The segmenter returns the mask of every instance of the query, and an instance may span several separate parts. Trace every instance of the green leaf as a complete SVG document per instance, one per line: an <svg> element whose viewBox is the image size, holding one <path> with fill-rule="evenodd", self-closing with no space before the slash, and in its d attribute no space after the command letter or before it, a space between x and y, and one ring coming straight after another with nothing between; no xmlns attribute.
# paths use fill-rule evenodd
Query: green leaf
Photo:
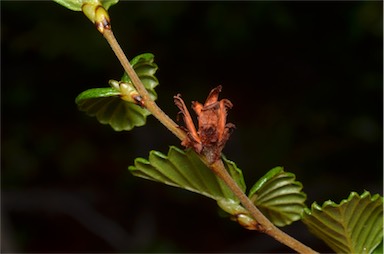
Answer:
<svg viewBox="0 0 384 254"><path fill-rule="evenodd" d="M134 67L135 71L145 87L153 100L157 99L157 95L154 89L159 83L157 78L155 76L156 70L157 72L158 67L154 62L154 55L150 53L144 53L132 59L130 63ZM133 83L132 82L127 73L125 72L121 79L121 81L129 83Z"/></svg>
<svg viewBox="0 0 384 254"><path fill-rule="evenodd" d="M109 7L117 3L118 3L119 0L52 0L59 4L71 10L76 11L82 11L82 6L86 3L96 5L102 5L107 11L109 8Z"/></svg>
<svg viewBox="0 0 384 254"><path fill-rule="evenodd" d="M122 78L123 85L122 86L129 89L120 89L111 84L112 88L96 88L87 90L78 95L75 101L78 106L79 110L86 112L89 116L96 116L99 122L103 124L109 124L115 131L130 130L137 126L143 126L146 122L146 117L151 114L149 111L136 104L134 100L127 93L127 91L136 91L127 75L125 73ZM158 79L154 76L158 67L154 62L154 55L149 53L136 56L132 61L132 65L151 97L155 100L157 95L154 89L158 84Z"/></svg>
<svg viewBox="0 0 384 254"><path fill-rule="evenodd" d="M112 6L118 3L120 1L118 0L101 0L101 3L103 7L107 10Z"/></svg>
<svg viewBox="0 0 384 254"><path fill-rule="evenodd" d="M219 207L227 213L231 214L231 218L247 229L254 230L258 229L258 224L241 205L238 199L222 180L217 177L201 160L197 154L191 149L183 151L173 146L171 146L167 156L157 151L151 151L148 160L141 158L136 159L134 165L129 167L129 169L133 175L158 182L192 191L216 200ZM237 167L235 163L227 159L223 156L224 165L231 176L244 192L246 188L241 170Z"/></svg>
<svg viewBox="0 0 384 254"><path fill-rule="evenodd" d="M375 249L372 253L375 254L380 254L384 253L383 250L383 239L381 242Z"/></svg>
<svg viewBox="0 0 384 254"><path fill-rule="evenodd" d="M321 239L337 253L372 253L383 240L383 198L377 194L372 196L368 191L365 191L360 197L356 192L352 192L347 199L341 201L339 205L331 201L327 201L320 207L315 201L309 209L305 209L305 213L302 221L308 226L309 230Z"/></svg>
<svg viewBox="0 0 384 254"><path fill-rule="evenodd" d="M285 172L282 167L275 167L268 172L261 178L259 179L251 189L249 193L249 197L265 216L277 226L283 226L288 225L295 221L300 220L304 211L305 206L306 194L302 192L302 183L295 181L295 176L293 173Z"/></svg>
<svg viewBox="0 0 384 254"><path fill-rule="evenodd" d="M113 88L93 88L95 89L90 89L83 92L76 98L76 102L81 111L86 111L88 115L95 116L100 123L105 124L109 124L115 131L130 130L137 126L143 126L146 122L146 118L150 113L145 109L131 102L125 101L120 98L120 92Z"/></svg>
<svg viewBox="0 0 384 254"><path fill-rule="evenodd" d="M55 2L71 10L75 11L79 11L83 10L81 8L83 4L83 0L52 0Z"/></svg>
<svg viewBox="0 0 384 254"><path fill-rule="evenodd" d="M205 165L194 151L190 149L184 151L177 148L178 147L171 146L167 156L157 151L151 151L148 160L141 158L137 158L134 163L134 166L130 166L129 169L133 175L177 187L192 191L216 200L227 199L234 200L238 203L237 199L227 186ZM244 182L241 171L236 167L235 163L224 158L224 164L230 175L234 177L242 188L245 188Z"/></svg>

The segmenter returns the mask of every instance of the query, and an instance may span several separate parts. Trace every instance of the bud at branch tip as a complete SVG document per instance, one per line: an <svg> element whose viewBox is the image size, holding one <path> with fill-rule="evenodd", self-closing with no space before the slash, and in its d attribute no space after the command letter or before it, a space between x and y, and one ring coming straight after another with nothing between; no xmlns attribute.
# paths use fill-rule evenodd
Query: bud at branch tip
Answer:
<svg viewBox="0 0 384 254"><path fill-rule="evenodd" d="M107 11L102 5L89 3L85 3L82 7L82 11L95 25L98 31L103 34L105 29L111 29L110 20L109 16Z"/></svg>

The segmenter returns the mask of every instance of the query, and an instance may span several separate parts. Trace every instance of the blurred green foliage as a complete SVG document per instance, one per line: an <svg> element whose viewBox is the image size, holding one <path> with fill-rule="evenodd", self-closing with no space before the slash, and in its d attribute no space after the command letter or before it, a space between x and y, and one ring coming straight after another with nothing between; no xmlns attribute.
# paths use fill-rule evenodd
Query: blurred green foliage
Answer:
<svg viewBox="0 0 384 254"><path fill-rule="evenodd" d="M202 101L213 86L223 85L222 96L231 100L234 105L228 120L238 126L223 152L242 169L247 185L252 184L268 170L280 165L297 176L308 196L308 204L315 200L321 203L326 199L340 200L353 190L360 193L365 189L382 195L382 29L382 2L157 2L122 2L109 9L115 34L129 58L145 52L153 53L159 66L158 104L175 119L177 111L171 96L181 92L186 102L193 100ZM126 169L137 156L147 157L149 150L167 151L169 145L179 145L179 141L150 116L147 125L129 132L117 133L77 110L74 99L84 89L106 86L109 79L119 79L123 71L108 45L85 16L68 10L53 2L25 2L1 1L2 83L2 162L2 250L22 252L211 252L285 252L290 251L265 235L248 231L217 215L215 203L195 194L132 177ZM329 251L320 241L306 232L301 222L284 229L318 251Z"/></svg>

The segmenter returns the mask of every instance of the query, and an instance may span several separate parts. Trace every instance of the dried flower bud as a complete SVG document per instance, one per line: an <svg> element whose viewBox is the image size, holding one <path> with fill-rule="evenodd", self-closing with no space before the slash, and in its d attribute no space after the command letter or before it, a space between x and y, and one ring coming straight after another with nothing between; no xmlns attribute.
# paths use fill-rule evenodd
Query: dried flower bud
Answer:
<svg viewBox="0 0 384 254"><path fill-rule="evenodd" d="M218 86L212 90L205 101L204 105L198 102L192 102L192 107L198 118L198 130L194 127L193 121L185 104L180 95L174 96L174 101L176 105L180 110L186 126L187 138L181 142L184 147L192 147L197 153L205 155L209 163L213 163L219 159L221 155L221 152L230 136L231 132L235 127L235 125L231 123L226 123L227 111L228 109L232 108L232 104L229 100L225 99L218 101L218 96L222 87Z"/></svg>

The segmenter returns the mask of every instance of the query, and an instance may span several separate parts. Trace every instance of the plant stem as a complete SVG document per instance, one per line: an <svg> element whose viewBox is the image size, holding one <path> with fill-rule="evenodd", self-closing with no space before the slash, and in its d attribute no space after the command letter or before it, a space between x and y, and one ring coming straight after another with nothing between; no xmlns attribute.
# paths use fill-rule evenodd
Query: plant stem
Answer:
<svg viewBox="0 0 384 254"><path fill-rule="evenodd" d="M300 253L318 253L285 233L272 224L257 208L249 198L248 198L229 174L220 159L212 164L209 164L204 156L200 157L211 169L216 175L222 179L231 190L239 199L242 204L249 212L252 217L256 220L260 227L260 231L269 235L287 246ZM124 69L131 79L133 84L142 98L145 104L145 107L166 127L181 140L186 139L186 133L178 127L176 123L164 113L150 97L146 89L132 67L116 39L111 29L104 29L102 33L116 55Z"/></svg>
<svg viewBox="0 0 384 254"><path fill-rule="evenodd" d="M184 140L186 137L186 133L178 127L178 125L166 114L165 114L151 98L149 94L139 78L129 62L127 58L116 39L111 29L106 29L103 31L103 35L108 42L124 69L127 73L131 80L134 86L142 98L144 102L146 109L155 117L176 136L181 140Z"/></svg>
<svg viewBox="0 0 384 254"><path fill-rule="evenodd" d="M279 229L268 220L245 194L229 174L224 165L222 160L218 160L209 166L214 173L223 180L226 184L231 190L239 199L242 204L249 212L252 217L256 220L260 227L260 231L266 233L280 242L291 248L299 253L318 253Z"/></svg>

